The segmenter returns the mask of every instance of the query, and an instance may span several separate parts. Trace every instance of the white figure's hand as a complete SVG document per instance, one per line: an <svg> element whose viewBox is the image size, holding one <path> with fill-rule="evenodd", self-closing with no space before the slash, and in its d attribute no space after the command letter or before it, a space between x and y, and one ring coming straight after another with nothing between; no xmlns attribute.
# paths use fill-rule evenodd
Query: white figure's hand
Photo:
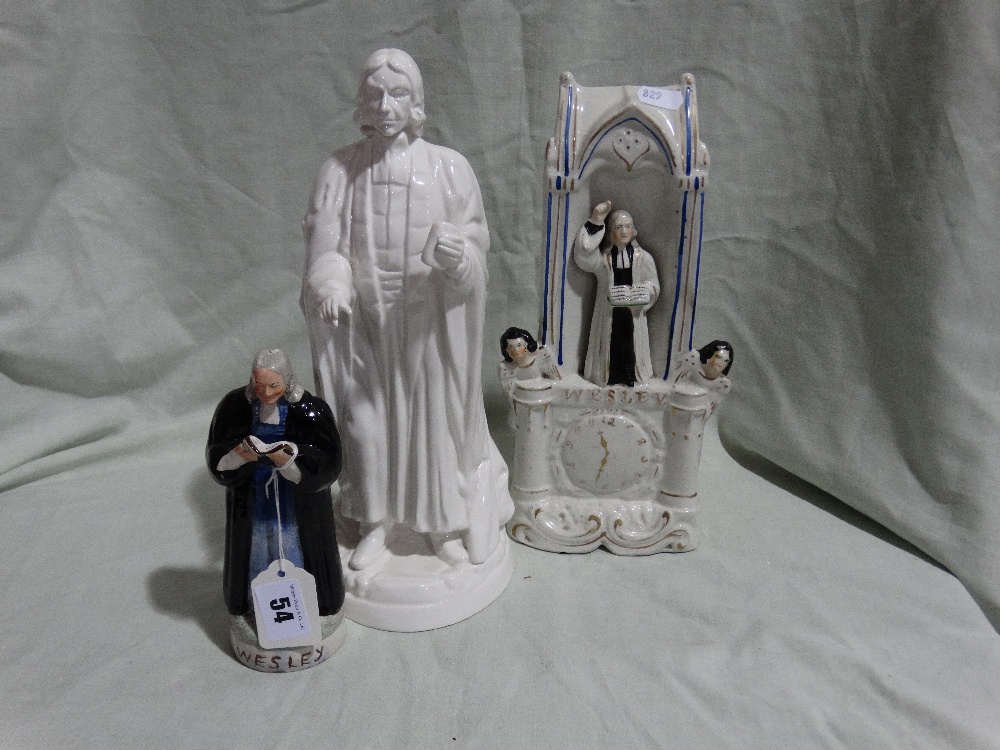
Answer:
<svg viewBox="0 0 1000 750"><path fill-rule="evenodd" d="M444 271L450 273L458 269L465 256L465 245L464 240L458 233L442 232L439 236L433 251L433 258L436 264Z"/></svg>
<svg viewBox="0 0 1000 750"><path fill-rule="evenodd" d="M591 214L590 221L592 224L603 225L612 208L612 204L610 200L596 205L593 209Z"/></svg>
<svg viewBox="0 0 1000 750"><path fill-rule="evenodd" d="M320 303L319 310L320 316L326 323L331 323L335 326L339 326L339 319L342 312L349 317L352 312L348 295L341 291L336 291Z"/></svg>

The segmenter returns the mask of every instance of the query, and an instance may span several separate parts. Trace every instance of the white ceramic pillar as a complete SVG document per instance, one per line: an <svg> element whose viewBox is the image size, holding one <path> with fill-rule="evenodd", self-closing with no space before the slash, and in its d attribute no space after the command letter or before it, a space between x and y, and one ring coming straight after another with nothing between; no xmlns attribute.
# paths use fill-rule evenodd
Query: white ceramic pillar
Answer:
<svg viewBox="0 0 1000 750"><path fill-rule="evenodd" d="M710 400L705 392L697 393L677 388L671 394L669 411L666 415L665 423L666 441L665 473L660 489L663 494L679 498L693 498L697 493L697 483L704 428Z"/></svg>
<svg viewBox="0 0 1000 750"><path fill-rule="evenodd" d="M541 379L517 381L514 391L513 400L515 413L516 435L512 490L516 497L545 495L551 491L551 476L547 452L551 424L549 409L553 396L552 381Z"/></svg>

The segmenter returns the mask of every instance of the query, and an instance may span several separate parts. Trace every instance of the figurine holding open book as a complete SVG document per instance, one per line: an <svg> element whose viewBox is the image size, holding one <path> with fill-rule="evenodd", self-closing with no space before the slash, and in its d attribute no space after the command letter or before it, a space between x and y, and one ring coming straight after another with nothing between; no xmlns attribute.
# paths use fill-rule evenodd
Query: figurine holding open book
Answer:
<svg viewBox="0 0 1000 750"><path fill-rule="evenodd" d="M649 380L653 373L650 355L646 313L656 301L660 289L655 264L651 255L639 246L631 215L625 210L612 211L611 200L595 205L589 219L579 231L574 249L574 257L579 267L596 275L598 286L583 377L598 385L625 385L630 387ZM609 228L611 242L602 245Z"/></svg>
<svg viewBox="0 0 1000 750"><path fill-rule="evenodd" d="M231 638L236 656L258 671L295 671L326 659L341 644L345 632L342 608L345 595L329 490L341 471L340 437L329 406L303 389L296 381L287 357L281 349L263 349L254 357L250 383L229 392L218 405L211 425L206 451L207 464L215 480L226 487L226 542L223 576L224 597L231 619ZM304 571L301 577L314 582L319 622L314 625L310 648L273 648L266 646L255 622L254 581L276 562Z"/></svg>

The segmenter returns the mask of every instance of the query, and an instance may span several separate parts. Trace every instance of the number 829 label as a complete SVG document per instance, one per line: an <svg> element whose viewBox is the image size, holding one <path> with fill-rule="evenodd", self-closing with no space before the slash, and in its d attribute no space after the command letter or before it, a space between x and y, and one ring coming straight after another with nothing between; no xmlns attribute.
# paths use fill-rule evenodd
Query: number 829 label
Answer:
<svg viewBox="0 0 1000 750"><path fill-rule="evenodd" d="M673 110L680 109L683 104L684 98L682 93L675 89L640 86L637 91L636 97L639 102L660 108Z"/></svg>

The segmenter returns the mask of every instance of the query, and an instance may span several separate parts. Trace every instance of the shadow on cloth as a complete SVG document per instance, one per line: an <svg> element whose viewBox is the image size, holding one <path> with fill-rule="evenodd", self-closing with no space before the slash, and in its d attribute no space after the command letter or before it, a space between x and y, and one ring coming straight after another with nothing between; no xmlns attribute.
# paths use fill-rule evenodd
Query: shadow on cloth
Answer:
<svg viewBox="0 0 1000 750"><path fill-rule="evenodd" d="M147 579L146 584L151 603L157 611L172 617L195 620L212 642L224 653L230 654L229 631L229 621L222 595L222 578L220 570L205 568L162 567L152 572Z"/></svg>
<svg viewBox="0 0 1000 750"><path fill-rule="evenodd" d="M728 439L723 432L719 434L724 449L739 465L782 489L845 522L942 570L947 570L940 562L930 557L921 550L874 520L831 495L765 458Z"/></svg>
<svg viewBox="0 0 1000 750"><path fill-rule="evenodd" d="M206 469L194 470L187 486L186 499L197 521L205 557L210 564L204 567L183 567L167 566L156 569L147 578L146 585L150 601L157 611L173 617L195 620L212 642L228 655L231 650L229 640L229 619L224 602L221 564L224 552L225 506L225 489L215 482Z"/></svg>

